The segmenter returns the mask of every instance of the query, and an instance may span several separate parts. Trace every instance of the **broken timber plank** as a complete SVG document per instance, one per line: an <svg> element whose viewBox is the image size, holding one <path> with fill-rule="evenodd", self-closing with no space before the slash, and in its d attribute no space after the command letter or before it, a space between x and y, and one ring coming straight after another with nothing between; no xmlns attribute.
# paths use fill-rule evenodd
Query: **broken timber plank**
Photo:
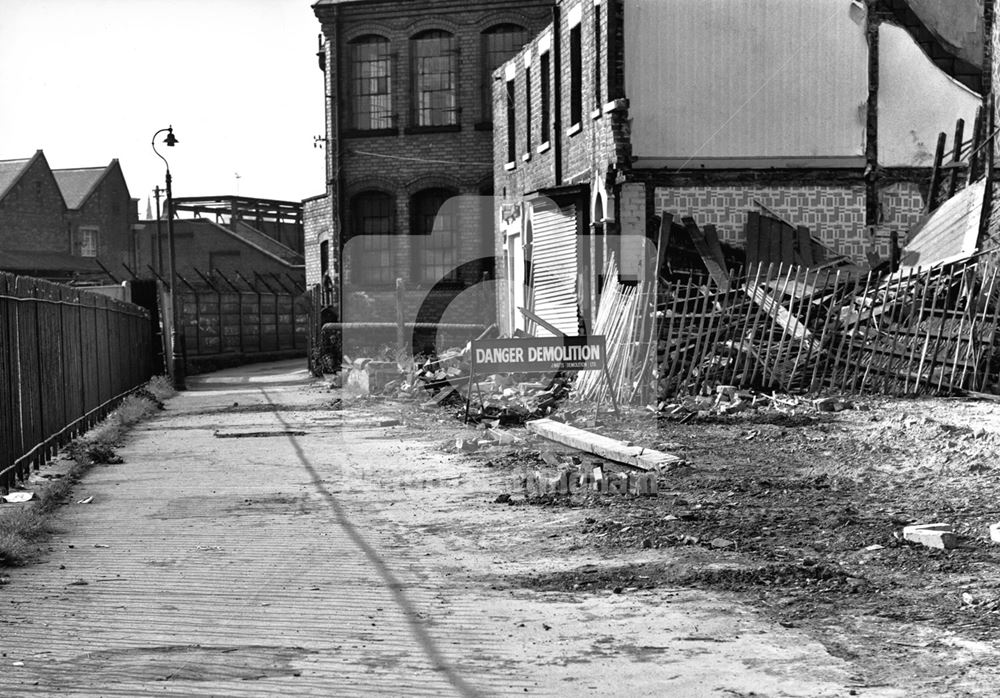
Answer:
<svg viewBox="0 0 1000 698"><path fill-rule="evenodd" d="M695 220L690 217L683 217L682 221L706 267L710 276L718 288L724 292L729 290L729 282L724 259L716 258L705 236L699 228ZM719 251L721 255L721 245Z"/></svg>
<svg viewBox="0 0 1000 698"><path fill-rule="evenodd" d="M635 446L630 446L611 438L548 419L538 419L526 423L526 428L531 432L550 440L618 462L634 466L647 471L682 463L683 459L676 455Z"/></svg>

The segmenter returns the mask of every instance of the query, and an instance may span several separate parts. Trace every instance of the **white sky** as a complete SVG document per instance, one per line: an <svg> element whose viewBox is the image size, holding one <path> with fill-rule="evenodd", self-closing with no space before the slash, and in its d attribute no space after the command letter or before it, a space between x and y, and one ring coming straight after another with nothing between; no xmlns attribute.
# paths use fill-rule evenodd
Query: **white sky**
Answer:
<svg viewBox="0 0 1000 698"><path fill-rule="evenodd" d="M324 192L324 151L313 146L313 137L324 131L323 78L315 57L320 26L310 7L312 0L0 0L0 160L25 158L42 148L52 168L103 166L118 157L132 196L139 199L140 217L145 215L147 198L156 184L163 186L164 166L149 146L154 132L171 124L179 142L174 148L157 147L170 163L175 196L207 196L237 194L262 198L298 200Z"/></svg>

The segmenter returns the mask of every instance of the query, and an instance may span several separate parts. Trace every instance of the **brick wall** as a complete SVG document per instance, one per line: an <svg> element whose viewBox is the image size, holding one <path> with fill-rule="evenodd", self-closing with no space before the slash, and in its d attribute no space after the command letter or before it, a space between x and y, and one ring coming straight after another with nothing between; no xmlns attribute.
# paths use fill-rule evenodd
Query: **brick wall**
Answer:
<svg viewBox="0 0 1000 698"><path fill-rule="evenodd" d="M254 272L263 275L277 288L276 282L266 275L277 274L288 284L292 283L285 274L289 274L300 284L305 281L302 267L294 267L243 242L223 227L205 219L181 219L174 222L176 272L194 285L205 285L194 269L208 276L210 268L219 268L233 283L242 284L236 277L237 270L250 281L254 280ZM154 266L154 248L156 244L156 222L147 222L136 234L136 249L139 268L148 270L147 265ZM166 274L168 249L167 227L165 220L161 225L164 276Z"/></svg>
<svg viewBox="0 0 1000 698"><path fill-rule="evenodd" d="M340 245L347 245L354 234L350 204L354 196L368 192L379 192L391 195L394 233L392 278L402 278L411 289L422 286L414 258L417 248L411 234L413 196L427 189L444 189L455 194L492 194L492 131L483 114L481 70L483 32L493 26L510 23L525 27L530 35L548 20L550 2L544 0L448 1L415 0L407 3L361 2L315 9L323 29L326 46L327 115L328 184L331 197L328 214L333 222L334 235L341 224ZM411 37L426 30L443 30L454 35L456 42L456 72L457 124L449 127L415 128L411 98ZM373 33L389 40L392 57L391 97L394 127L378 132L360 132L349 129L350 82L348 75L350 40ZM491 255L492 219L487 226L467 225L462 228L455 257L459 262ZM393 294L391 288L359 288L356 274L351 274L351 255L346 253L337 256L344 266L344 293ZM381 304L372 310L380 321L395 319ZM479 280L480 274L470 271L463 280L467 285Z"/></svg>
<svg viewBox="0 0 1000 698"><path fill-rule="evenodd" d="M523 193L545 187L602 180L614 169L628 166L631 154L628 135L627 101L618 99L620 72L618 3L604 1L597 5L587 0L561 3L558 28L550 24L513 59L496 73L499 78L494 83L494 112L497 116L493 147L494 171L498 194L508 202L517 201ZM571 109L572 69L570 35L573 26L580 26L581 52L581 119L573 124ZM542 114L541 56L548 52L551 67L549 85L552 108L548 149L540 141ZM508 163L508 140L505 120L507 96L506 81L513 78L515 91L515 162ZM531 102L531 124L526 121L528 98ZM526 68L531 70L530 92L526 82ZM561 172L556 172L557 149L561 160ZM526 146L530 129L532 149L528 152Z"/></svg>
<svg viewBox="0 0 1000 698"><path fill-rule="evenodd" d="M66 219L66 207L60 190L45 158L42 154L32 162L0 203L0 249L71 253L71 239Z"/></svg>
<svg viewBox="0 0 1000 698"><path fill-rule="evenodd" d="M121 263L126 263L136 271L132 225L136 223L138 214L132 202L120 167L116 165L100 180L97 188L78 210L67 212L67 219L71 229L73 253L79 255L79 230L81 226L97 227L98 231L98 259L114 273L127 273Z"/></svg>
<svg viewBox="0 0 1000 698"><path fill-rule="evenodd" d="M322 242L328 241L330 250L330 264L336 279L336 271L339 267L336 260L336 255L339 248L333 236L333 227L331 199L328 195L318 196L303 201L303 217L306 275L306 283L308 287L321 283L321 263L320 246Z"/></svg>
<svg viewBox="0 0 1000 698"><path fill-rule="evenodd" d="M745 245L744 228L748 211L761 211L757 201L792 224L806 226L815 237L835 251L860 261L874 248L885 259L888 255L889 231L897 230L902 245L905 241L907 232L920 219L923 200L917 184L906 182L889 184L880 191L881 223L871 232L865 225L865 188L863 184L820 185L772 184L671 187L656 187L654 205L657 212L662 210L679 217L692 215L700 225L715 224L721 241L740 247Z"/></svg>

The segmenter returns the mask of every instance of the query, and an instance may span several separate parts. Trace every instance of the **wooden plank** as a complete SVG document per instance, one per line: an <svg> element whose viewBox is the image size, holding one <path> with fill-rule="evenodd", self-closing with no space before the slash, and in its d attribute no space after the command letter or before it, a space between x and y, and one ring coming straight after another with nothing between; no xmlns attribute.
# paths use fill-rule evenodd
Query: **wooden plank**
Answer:
<svg viewBox="0 0 1000 698"><path fill-rule="evenodd" d="M748 213L747 220L745 224L745 241L746 265L748 269L752 266L760 262L759 250L760 238L760 221L761 217L759 213L752 211Z"/></svg>
<svg viewBox="0 0 1000 698"><path fill-rule="evenodd" d="M796 258L795 247L797 236L796 231L784 225L780 226L781 256L781 260L785 263L791 265L801 264L801 260Z"/></svg>
<svg viewBox="0 0 1000 698"><path fill-rule="evenodd" d="M715 257L704 235L693 218L683 216L682 221L711 278L721 290L728 291L728 275L725 269L725 263L721 256L721 248L719 249L720 257Z"/></svg>
<svg viewBox="0 0 1000 698"><path fill-rule="evenodd" d="M798 263L808 266L812 266L814 262L813 257L813 245L809 229L804 226L798 226L795 232L796 246L796 254Z"/></svg>
<svg viewBox="0 0 1000 698"><path fill-rule="evenodd" d="M768 217L763 217L766 227L766 232L764 238L767 244L767 252L766 261L779 265L782 263L782 238L785 226L781 221Z"/></svg>
<svg viewBox="0 0 1000 698"><path fill-rule="evenodd" d="M832 324L834 316L834 309L837 305L837 300L840 287L841 270L837 269L834 281L834 287L828 298L825 316L822 323L822 328L818 344L821 352L818 356L814 366L809 385L810 391L817 391L825 380L831 356L828 346L832 335Z"/></svg>
<svg viewBox="0 0 1000 698"><path fill-rule="evenodd" d="M0 473L6 471L18 456L19 447L14 417L20 411L16 401L17 392L13 374L15 368L12 362L12 351L16 351L16 334L13 327L16 301L4 297L13 295L13 288L8 289L8 284L13 285L13 277L0 271L0 334L4 339L0 344ZM0 475L0 491L5 492L13 482L13 477L9 475Z"/></svg>
<svg viewBox="0 0 1000 698"><path fill-rule="evenodd" d="M682 462L682 458L673 454L636 446L630 446L612 438L590 432L548 419L530 420L526 425L528 430L549 440L621 463L647 470L654 470Z"/></svg>
<svg viewBox="0 0 1000 698"><path fill-rule="evenodd" d="M724 269L728 269L715 224L706 224L703 230L706 243L707 243L712 256L719 264Z"/></svg>

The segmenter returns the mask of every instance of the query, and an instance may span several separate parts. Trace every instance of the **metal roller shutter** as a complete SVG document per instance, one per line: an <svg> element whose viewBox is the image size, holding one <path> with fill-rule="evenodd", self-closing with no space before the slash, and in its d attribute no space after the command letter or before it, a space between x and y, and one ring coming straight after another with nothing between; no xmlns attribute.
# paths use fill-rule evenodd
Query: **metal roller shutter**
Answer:
<svg viewBox="0 0 1000 698"><path fill-rule="evenodd" d="M544 205L533 205L531 261L533 297L533 312L566 334L572 336L578 335L577 265L577 243L575 209L572 205L561 209L550 204ZM537 328L536 334L547 337L550 333L543 328Z"/></svg>

